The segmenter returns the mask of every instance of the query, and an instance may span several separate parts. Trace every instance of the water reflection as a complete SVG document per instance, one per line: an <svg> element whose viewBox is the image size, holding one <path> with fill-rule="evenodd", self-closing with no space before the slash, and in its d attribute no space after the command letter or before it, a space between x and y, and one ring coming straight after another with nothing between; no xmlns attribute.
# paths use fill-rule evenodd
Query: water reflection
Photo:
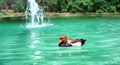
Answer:
<svg viewBox="0 0 120 65"><path fill-rule="evenodd" d="M29 31L29 41L27 42L30 42L28 46L28 48L31 49L29 50L33 52L30 54L29 54L31 58L32 62L33 60L33 65L34 65L38 64L38 60L44 57L41 56L42 51L40 49L41 44L40 46L40 44L44 42L42 40L41 42L40 34L42 33L38 32L41 30L37 29L28 29Z"/></svg>
<svg viewBox="0 0 120 65"><path fill-rule="evenodd" d="M81 48L81 46L77 46L79 47L69 47L63 48L63 46L60 50L59 52L58 50L58 56L71 56L75 54L73 53L80 52Z"/></svg>

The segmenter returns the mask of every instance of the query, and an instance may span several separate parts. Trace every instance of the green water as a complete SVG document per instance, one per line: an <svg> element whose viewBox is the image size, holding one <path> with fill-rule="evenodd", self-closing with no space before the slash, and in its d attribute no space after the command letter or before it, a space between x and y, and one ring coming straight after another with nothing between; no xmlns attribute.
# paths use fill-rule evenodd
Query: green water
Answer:
<svg viewBox="0 0 120 65"><path fill-rule="evenodd" d="M28 29L24 27L25 25L25 20L18 19L6 20L0 20L0 65L97 65L120 65L120 17L118 16L83 16L81 17L58 17L50 18L50 21L55 25L46 27L34 29ZM81 47L58 47L57 44L60 35L64 35L63 34L67 35L68 38L83 38L87 40L85 45Z"/></svg>

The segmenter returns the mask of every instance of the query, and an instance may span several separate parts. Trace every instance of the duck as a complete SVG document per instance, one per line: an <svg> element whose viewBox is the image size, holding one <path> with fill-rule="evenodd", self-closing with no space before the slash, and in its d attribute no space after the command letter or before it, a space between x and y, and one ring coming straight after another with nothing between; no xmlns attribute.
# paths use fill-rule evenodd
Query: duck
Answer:
<svg viewBox="0 0 120 65"><path fill-rule="evenodd" d="M62 35L61 37L60 35L60 39L58 43L58 46L62 47L66 47L79 46L83 46L85 44L86 40L81 38L79 39L67 39L67 36L66 35Z"/></svg>

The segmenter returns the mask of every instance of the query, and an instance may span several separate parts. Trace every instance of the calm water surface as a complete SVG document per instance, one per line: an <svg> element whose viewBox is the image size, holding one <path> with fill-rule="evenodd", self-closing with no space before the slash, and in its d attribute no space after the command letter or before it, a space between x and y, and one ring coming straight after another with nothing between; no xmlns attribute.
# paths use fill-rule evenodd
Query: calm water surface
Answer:
<svg viewBox="0 0 120 65"><path fill-rule="evenodd" d="M50 20L54 25L52 26L34 29L29 29L24 27L25 25L25 20L18 19L12 20L0 20L0 65L97 65L120 65L120 16L95 16L83 16L81 17L60 17L50 18ZM81 47L58 47L57 44L60 35L62 35L64 34L68 36L68 38L83 38L87 40L85 45Z"/></svg>

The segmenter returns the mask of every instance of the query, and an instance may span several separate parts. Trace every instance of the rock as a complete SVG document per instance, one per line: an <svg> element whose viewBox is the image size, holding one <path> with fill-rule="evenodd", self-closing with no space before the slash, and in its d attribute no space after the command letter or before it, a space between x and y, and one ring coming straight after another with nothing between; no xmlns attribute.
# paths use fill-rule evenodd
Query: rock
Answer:
<svg viewBox="0 0 120 65"><path fill-rule="evenodd" d="M10 9L6 11L9 13L15 13L15 11L14 10L10 10Z"/></svg>

